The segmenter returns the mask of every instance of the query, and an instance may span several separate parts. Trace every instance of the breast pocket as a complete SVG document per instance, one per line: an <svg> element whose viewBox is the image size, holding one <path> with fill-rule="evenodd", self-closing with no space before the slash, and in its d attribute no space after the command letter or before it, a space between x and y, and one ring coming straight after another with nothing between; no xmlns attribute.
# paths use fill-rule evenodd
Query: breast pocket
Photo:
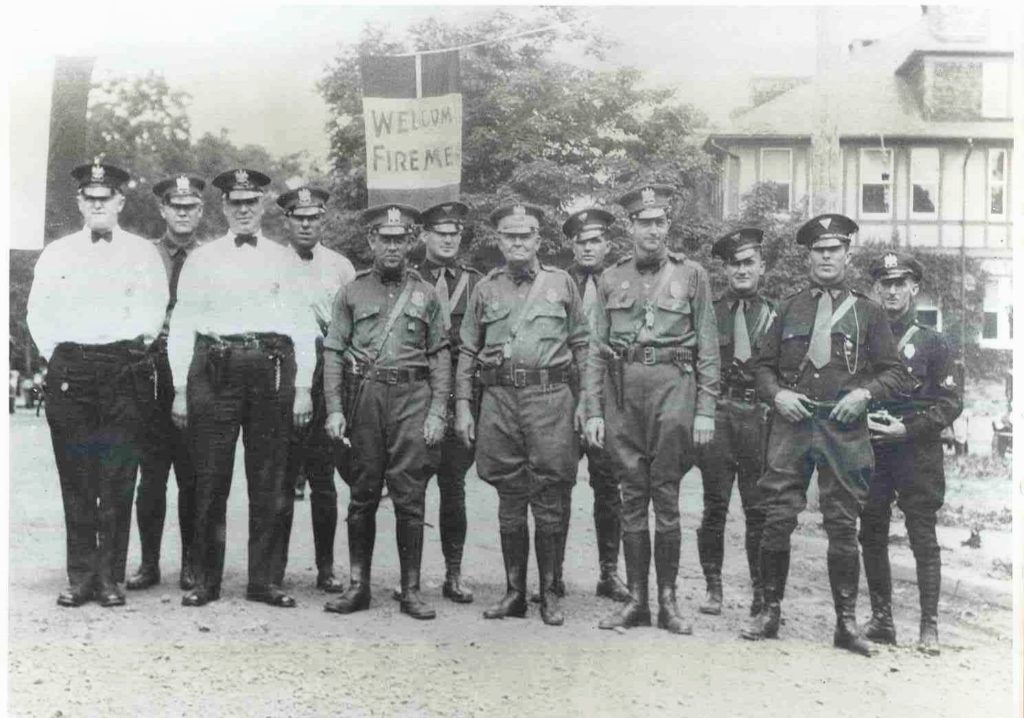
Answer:
<svg viewBox="0 0 1024 718"><path fill-rule="evenodd" d="M508 339L510 330L509 323L510 307L497 303L490 303L485 305L481 318L484 331L484 341L486 345L501 345Z"/></svg>
<svg viewBox="0 0 1024 718"><path fill-rule="evenodd" d="M418 348L425 346L426 342L427 330L428 322L426 314L426 308L421 306L414 306L410 305L404 309L402 319L404 323L404 329L402 333L403 343L407 346Z"/></svg>
<svg viewBox="0 0 1024 718"><path fill-rule="evenodd" d="M353 342L358 344L365 345L369 344L376 333L377 328L381 318L381 309L380 305L361 305L353 308L353 328L352 332Z"/></svg>
<svg viewBox="0 0 1024 718"><path fill-rule="evenodd" d="M625 294L612 294L606 302L605 307L608 315L611 334L615 336L632 335L635 327L634 308L636 302L635 297Z"/></svg>
<svg viewBox="0 0 1024 718"><path fill-rule="evenodd" d="M779 350L779 367L786 379L786 371L794 371L800 364L808 350L812 325L804 322L796 322L783 326L781 344ZM796 380L794 375L791 380Z"/></svg>
<svg viewBox="0 0 1024 718"><path fill-rule="evenodd" d="M668 297L661 297L655 303L654 310L656 331L661 336L678 337L692 330L692 309L689 299L676 299Z"/></svg>
<svg viewBox="0 0 1024 718"><path fill-rule="evenodd" d="M563 304L552 302L544 302L538 304L531 309L530 320L530 331L535 337L543 339L551 339L558 338L566 334L565 329L567 313Z"/></svg>

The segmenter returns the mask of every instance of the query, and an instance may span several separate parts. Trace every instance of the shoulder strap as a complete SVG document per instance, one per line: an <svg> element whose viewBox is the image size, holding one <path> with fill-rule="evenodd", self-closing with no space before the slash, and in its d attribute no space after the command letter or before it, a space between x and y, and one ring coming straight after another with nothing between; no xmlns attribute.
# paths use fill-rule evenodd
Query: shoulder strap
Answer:
<svg viewBox="0 0 1024 718"><path fill-rule="evenodd" d="M833 313L831 323L831 327L834 328L838 323L849 311L857 301L857 297L851 292L836 309Z"/></svg>
<svg viewBox="0 0 1024 718"><path fill-rule="evenodd" d="M458 304L468 285L469 272L464 268L449 300L449 307L453 310Z"/></svg>
<svg viewBox="0 0 1024 718"><path fill-rule="evenodd" d="M518 333L524 325L530 309L536 298L539 294L545 279L549 272L539 269L535 280L524 302L521 310L517 316L514 323L510 329L509 335L504 344L503 351L505 357L510 356L510 352L511 346Z"/></svg>
<svg viewBox="0 0 1024 718"><path fill-rule="evenodd" d="M375 364L379 358L380 354L390 335L396 321L403 311L411 295L413 282L407 277L402 291L391 311L387 319L383 330L374 347L372 364Z"/></svg>
<svg viewBox="0 0 1024 718"><path fill-rule="evenodd" d="M766 330L772 318L773 314L767 302L763 301L761 310L757 321L755 325L755 330L753 336L756 339L762 335Z"/></svg>
<svg viewBox="0 0 1024 718"><path fill-rule="evenodd" d="M911 324L898 342L897 351L902 351L919 329L920 327L915 324Z"/></svg>

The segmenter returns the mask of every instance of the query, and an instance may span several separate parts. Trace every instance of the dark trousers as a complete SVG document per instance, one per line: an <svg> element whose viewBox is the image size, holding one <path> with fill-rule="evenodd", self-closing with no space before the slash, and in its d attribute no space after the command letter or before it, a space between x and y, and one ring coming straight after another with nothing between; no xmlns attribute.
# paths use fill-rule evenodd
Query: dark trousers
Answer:
<svg viewBox="0 0 1024 718"><path fill-rule="evenodd" d="M187 431L183 431L174 426L171 415L174 392L166 351L155 356L158 382L158 396L154 410L143 429L141 473L136 499L136 514L141 546L143 565L158 566L166 511L166 488L172 465L178 488L178 519L183 555L189 556L194 530L196 480L195 467L190 450Z"/></svg>
<svg viewBox="0 0 1024 718"><path fill-rule="evenodd" d="M786 551L790 550L790 537L797 524L797 517L806 506L806 493L813 471L817 466L820 506L829 543L828 553L832 555L855 555L859 553L857 538L857 522L867 497L874 467L874 459L865 420L861 419L846 425L829 419L810 418L792 424L776 414L773 420L769 438L766 468L758 484L763 497L766 517L761 550Z"/></svg>
<svg viewBox="0 0 1024 718"><path fill-rule="evenodd" d="M679 488L682 477L694 463L692 432L695 409L696 387L692 373L672 364L646 365L626 363L623 375L625 386L623 405L618 406L610 378L605 378L605 424L607 452L621 490L622 510L622 529L624 533L648 533L648 506L654 506L656 532L667 535L679 533Z"/></svg>
<svg viewBox="0 0 1024 718"><path fill-rule="evenodd" d="M450 427L441 444L440 457L436 474L439 493L439 520L442 548L447 567L460 568L467 531L465 488L465 476L475 460L475 450L466 447Z"/></svg>
<svg viewBox="0 0 1024 718"><path fill-rule="evenodd" d="M698 451L698 466L702 473L704 507L700 532L718 540L724 533L734 482L738 486L746 523L746 534L748 549L752 546L755 553L759 545L765 517L757 484L761 474L765 415L765 408L759 404L722 398L718 403L716 410L714 439L712 443Z"/></svg>
<svg viewBox="0 0 1024 718"><path fill-rule="evenodd" d="M942 447L938 441L909 443L875 444L875 470L862 516L860 539L865 551L887 549L892 505L894 499L904 514L909 542L916 558L939 555L939 549L936 534L936 514L944 502L945 484Z"/></svg>
<svg viewBox="0 0 1024 718"><path fill-rule="evenodd" d="M60 344L50 359L48 377L49 400L45 406L60 483L65 516L68 580L74 587L96 579L102 582L122 582L124 578L135 477L140 462L139 429L152 406L153 382L151 363L142 360L142 352L127 341L113 344L85 346Z"/></svg>
<svg viewBox="0 0 1024 718"><path fill-rule="evenodd" d="M575 402L568 385L522 387L492 386L484 389L477 429L477 466L480 477L497 489L499 497L498 519L501 533L516 533L527 526L528 509L533 511L536 532L561 535L566 517L565 501L575 481L579 457L577 439L572 423Z"/></svg>
<svg viewBox="0 0 1024 718"><path fill-rule="evenodd" d="M292 489L285 490L285 466L291 429L296 366L290 340L270 349L266 346L234 347L224 362L215 387L212 372L208 370L209 343L201 336L197 340L188 380L189 433L197 475L195 530L192 563L197 585L211 591L219 591L223 573L226 536L226 506L231 484L238 434L242 431L249 506L248 584L251 591L264 591L283 570L279 563L287 557L281 549L283 518ZM280 357L279 383L277 375L275 355Z"/></svg>

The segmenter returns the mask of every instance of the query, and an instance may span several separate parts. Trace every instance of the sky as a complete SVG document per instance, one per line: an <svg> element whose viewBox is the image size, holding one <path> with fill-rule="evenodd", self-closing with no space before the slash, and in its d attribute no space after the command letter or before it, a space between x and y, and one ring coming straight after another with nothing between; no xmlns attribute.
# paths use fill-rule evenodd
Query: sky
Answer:
<svg viewBox="0 0 1024 718"><path fill-rule="evenodd" d="M494 9L490 6L389 6L186 4L134 4L111 10L105 5L68 6L57 18L31 12L19 19L18 31L12 38L26 66L55 53L96 55L95 79L154 70L163 73L172 86L193 96L189 111L195 137L227 129L233 142L261 144L277 155L305 151L313 160L325 157L328 146L324 129L329 113L315 86L342 43L354 42L370 20L400 35L410 23L432 16L456 23L469 23ZM679 98L703 109L715 123L725 122L730 110L747 103L752 75L810 75L815 69L815 6L610 6L580 7L593 24L619 43L608 63L633 65L644 72L647 84L676 87ZM829 12L843 45L856 38L881 38L915 22L920 13L920 5L833 6ZM18 97L11 107L18 112Z"/></svg>

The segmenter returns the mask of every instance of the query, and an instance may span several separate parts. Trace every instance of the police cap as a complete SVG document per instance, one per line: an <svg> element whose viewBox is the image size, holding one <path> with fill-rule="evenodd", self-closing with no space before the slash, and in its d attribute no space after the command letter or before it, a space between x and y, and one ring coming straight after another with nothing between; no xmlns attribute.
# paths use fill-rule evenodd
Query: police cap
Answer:
<svg viewBox="0 0 1024 718"><path fill-rule="evenodd" d="M457 234L462 230L465 219L469 212L469 206L457 201L452 201L434 205L424 210L420 216L421 225L430 231L442 234Z"/></svg>
<svg viewBox="0 0 1024 718"><path fill-rule="evenodd" d="M270 184L271 180L268 176L258 171L247 169L234 169L223 172L213 179L212 184L223 192L225 198L230 201L255 199L263 196L263 188Z"/></svg>
<svg viewBox="0 0 1024 718"><path fill-rule="evenodd" d="M285 211L286 215L293 216L316 216L325 212L326 203L330 195L322 189L303 186L281 194L276 201L277 205Z"/></svg>
<svg viewBox="0 0 1024 718"><path fill-rule="evenodd" d="M624 207L630 219L651 219L666 216L670 204L669 200L675 193L674 187L663 184L647 184L638 187L626 193L618 198L617 203Z"/></svg>
<svg viewBox="0 0 1024 718"><path fill-rule="evenodd" d="M79 192L83 197L103 199L111 197L117 192L122 192L122 186L130 180L129 172L110 164L101 163L99 158L96 158L93 163L80 165L74 168L71 173L72 177L79 182Z"/></svg>
<svg viewBox="0 0 1024 718"><path fill-rule="evenodd" d="M501 234L518 235L528 235L539 228L540 223L544 217L544 211L539 207L524 203L515 203L498 207L489 215L489 221Z"/></svg>
<svg viewBox="0 0 1024 718"><path fill-rule="evenodd" d="M420 220L420 213L414 206L395 203L372 206L361 213L361 220L368 230L380 235L393 236L410 234Z"/></svg>
<svg viewBox="0 0 1024 718"><path fill-rule="evenodd" d="M164 204L187 205L193 205L202 204L202 192L205 187L205 181L199 178L182 174L175 177L165 179L153 185L153 193L160 198Z"/></svg>
<svg viewBox="0 0 1024 718"><path fill-rule="evenodd" d="M796 235L796 242L810 249L815 247L836 246L843 244L848 245L859 228L853 220L841 214L829 213L814 217L801 226Z"/></svg>
<svg viewBox="0 0 1024 718"><path fill-rule="evenodd" d="M924 273L923 267L919 261L908 254L893 252L887 252L872 263L869 270L870 275L874 281L904 277L909 276L917 282L921 281Z"/></svg>
<svg viewBox="0 0 1024 718"><path fill-rule="evenodd" d="M744 227L724 235L716 240L712 247L711 255L721 259L725 262L739 261L746 258L747 251L753 249L760 249L763 239L763 232L760 228Z"/></svg>
<svg viewBox="0 0 1024 718"><path fill-rule="evenodd" d="M599 208L589 208L574 213L562 224L562 230L566 237L574 241L581 241L602 236L615 221L614 214Z"/></svg>

